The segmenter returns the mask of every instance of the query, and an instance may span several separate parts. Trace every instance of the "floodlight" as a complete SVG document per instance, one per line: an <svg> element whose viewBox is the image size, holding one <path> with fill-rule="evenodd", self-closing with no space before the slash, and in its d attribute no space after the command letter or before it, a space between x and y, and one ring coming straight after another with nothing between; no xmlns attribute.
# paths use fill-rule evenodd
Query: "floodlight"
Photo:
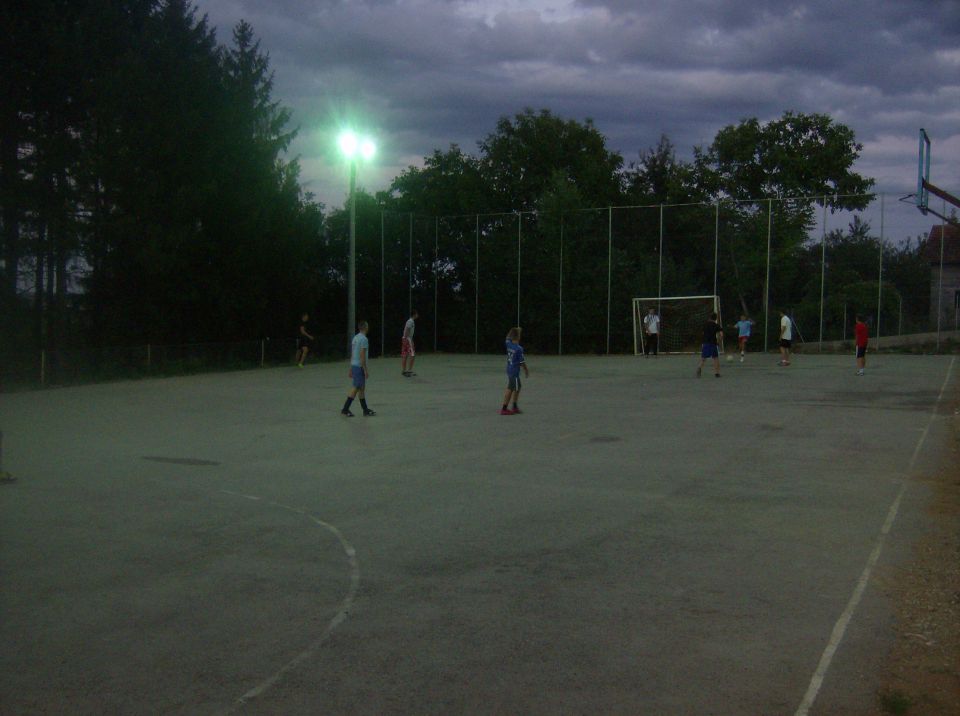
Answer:
<svg viewBox="0 0 960 716"><path fill-rule="evenodd" d="M374 142L369 139L364 139L360 144L360 151L362 158L368 161L374 157L376 150Z"/></svg>
<svg viewBox="0 0 960 716"><path fill-rule="evenodd" d="M351 131L346 131L341 133L338 139L338 143L341 151L346 157L352 159L357 151L358 145L358 139L355 133Z"/></svg>

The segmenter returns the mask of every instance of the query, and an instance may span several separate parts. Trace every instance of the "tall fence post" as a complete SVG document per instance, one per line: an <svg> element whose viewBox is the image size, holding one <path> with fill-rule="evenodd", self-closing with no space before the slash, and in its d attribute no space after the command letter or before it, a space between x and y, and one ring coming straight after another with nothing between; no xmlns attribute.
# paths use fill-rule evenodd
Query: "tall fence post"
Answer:
<svg viewBox="0 0 960 716"><path fill-rule="evenodd" d="M517 296L516 300L517 306L517 319L516 326L520 326L520 303L521 281L521 244L522 222L522 212L517 213L518 222L517 245Z"/></svg>
<svg viewBox="0 0 960 716"><path fill-rule="evenodd" d="M766 269L764 294L764 352L768 352L769 324L769 302L771 247L772 217L772 199L768 199L767 245L766 258Z"/></svg>
<svg viewBox="0 0 960 716"><path fill-rule="evenodd" d="M260 344L260 366L261 368L265 367L265 340L261 339Z"/></svg>
<svg viewBox="0 0 960 716"><path fill-rule="evenodd" d="M563 310L563 259L564 237L564 216L561 212L560 218L559 257L559 310L558 333L558 355L562 355Z"/></svg>
<svg viewBox="0 0 960 716"><path fill-rule="evenodd" d="M940 250L938 280L937 305L937 330L936 349L939 353L940 348L941 332L942 310L943 282L944 255L945 237L945 220L941 218ZM946 216L946 202L943 200L941 215Z"/></svg>
<svg viewBox="0 0 960 716"><path fill-rule="evenodd" d="M11 473L7 472L3 469L3 435L0 431L0 482L11 482L15 480L15 479Z"/></svg>
<svg viewBox="0 0 960 716"><path fill-rule="evenodd" d="M877 306L877 315L876 332L877 340L876 344L879 351L880 346L882 306L883 261L884 240L885 238L884 227L885 211L884 196L882 193L880 197L881 203L880 232L879 245L878 289Z"/></svg>
<svg viewBox="0 0 960 716"><path fill-rule="evenodd" d="M146 364L147 372L151 372L152 362L152 347L149 342L146 347Z"/></svg>
<svg viewBox="0 0 960 716"><path fill-rule="evenodd" d="M411 212L409 216L408 256L408 309L407 316L411 315L413 307L412 300L412 252L413 230L413 213Z"/></svg>
<svg viewBox="0 0 960 716"><path fill-rule="evenodd" d="M439 217L435 217L435 243L434 266L434 344L434 352L437 352L438 338L438 325L439 321L438 304L438 252L439 230Z"/></svg>
<svg viewBox="0 0 960 716"><path fill-rule="evenodd" d="M606 354L609 355L610 351L610 333L611 311L612 261L612 213L613 209L611 205L608 209L608 265L607 288L607 308L606 331Z"/></svg>
<svg viewBox="0 0 960 716"><path fill-rule="evenodd" d="M479 214L475 216L476 222L476 237L475 241L476 253L475 288L475 354L479 353L479 335L478 331L479 327L479 291L480 269L480 254L479 250L480 230Z"/></svg>
<svg viewBox="0 0 960 716"><path fill-rule="evenodd" d="M46 351L43 349L41 349L40 359L40 386L45 388L46 382Z"/></svg>
<svg viewBox="0 0 960 716"><path fill-rule="evenodd" d="M822 232L821 237L821 265L820 300L818 351L822 352L824 324L824 306L825 284L825 245L827 218L827 196L824 194L823 201Z"/></svg>
<svg viewBox="0 0 960 716"><path fill-rule="evenodd" d="M659 233L658 256L658 282L657 305L657 315L661 315L662 280L663 250L664 224L663 217L664 206L661 202L659 206Z"/></svg>
<svg viewBox="0 0 960 716"><path fill-rule="evenodd" d="M381 343L380 352L381 358L385 353L385 241L384 212L380 211L381 253L380 269L381 299Z"/></svg>
<svg viewBox="0 0 960 716"><path fill-rule="evenodd" d="M718 199L715 205L714 257L713 286L713 295L718 297L718 280L719 238L719 213L720 203Z"/></svg>

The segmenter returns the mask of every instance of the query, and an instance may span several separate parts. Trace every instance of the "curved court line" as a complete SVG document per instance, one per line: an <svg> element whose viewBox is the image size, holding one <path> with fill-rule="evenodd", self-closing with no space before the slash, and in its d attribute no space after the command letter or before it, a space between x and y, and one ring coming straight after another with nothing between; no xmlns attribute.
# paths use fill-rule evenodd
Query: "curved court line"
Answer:
<svg viewBox="0 0 960 716"><path fill-rule="evenodd" d="M261 501L269 505L290 511L303 516L332 533L340 543L348 559L350 567L350 586L336 613L318 637L303 650L268 678L258 684L239 697L225 713L233 714L251 700L258 697L271 688L287 673L312 656L333 632L347 617L359 588L360 578L360 570L355 550L336 526L319 519L304 510L254 496L220 489L220 492L253 501Z"/></svg>
<svg viewBox="0 0 960 716"><path fill-rule="evenodd" d="M909 482L904 479L896 497L888 510L887 516L861 575L846 607L835 624L829 640L802 700L794 716L807 716L819 692L834 655L842 640L848 625L869 581L872 571L878 560L886 537L890 531L895 520L903 497ZM931 427L949 381L955 359L954 355L949 363L943 383L928 420L920 435L907 467L907 474L912 471Z"/></svg>

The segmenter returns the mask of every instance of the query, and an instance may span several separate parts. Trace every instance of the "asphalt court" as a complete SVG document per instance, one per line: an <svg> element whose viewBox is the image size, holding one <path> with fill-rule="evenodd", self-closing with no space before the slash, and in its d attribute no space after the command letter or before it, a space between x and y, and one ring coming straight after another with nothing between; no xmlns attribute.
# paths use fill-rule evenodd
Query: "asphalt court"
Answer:
<svg viewBox="0 0 960 716"><path fill-rule="evenodd" d="M697 379L693 357L529 357L519 416L498 415L505 380L500 356L419 356L414 379L400 376L399 359L373 359L367 397L377 417L346 419L337 414L349 385L346 363L113 383L0 396L5 468L19 479L0 488L2 590L0 711L14 713L453 713L796 714L878 542L882 547L815 694L809 713L849 713L872 697L870 677L889 643L891 611L874 580L904 560L924 526L925 487L918 477L942 463L958 383L951 356L869 356L866 377L856 377L852 356L800 356L787 369L756 353Z"/></svg>

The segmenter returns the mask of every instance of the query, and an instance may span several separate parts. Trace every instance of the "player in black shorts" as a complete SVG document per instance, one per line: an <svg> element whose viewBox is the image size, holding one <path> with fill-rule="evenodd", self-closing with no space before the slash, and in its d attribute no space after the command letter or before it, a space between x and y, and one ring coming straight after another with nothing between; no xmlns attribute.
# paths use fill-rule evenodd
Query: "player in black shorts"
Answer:
<svg viewBox="0 0 960 716"><path fill-rule="evenodd" d="M297 349L296 358L298 367L303 369L303 364L311 348L314 348L315 338L309 331L309 315L305 313L302 315L297 338Z"/></svg>

